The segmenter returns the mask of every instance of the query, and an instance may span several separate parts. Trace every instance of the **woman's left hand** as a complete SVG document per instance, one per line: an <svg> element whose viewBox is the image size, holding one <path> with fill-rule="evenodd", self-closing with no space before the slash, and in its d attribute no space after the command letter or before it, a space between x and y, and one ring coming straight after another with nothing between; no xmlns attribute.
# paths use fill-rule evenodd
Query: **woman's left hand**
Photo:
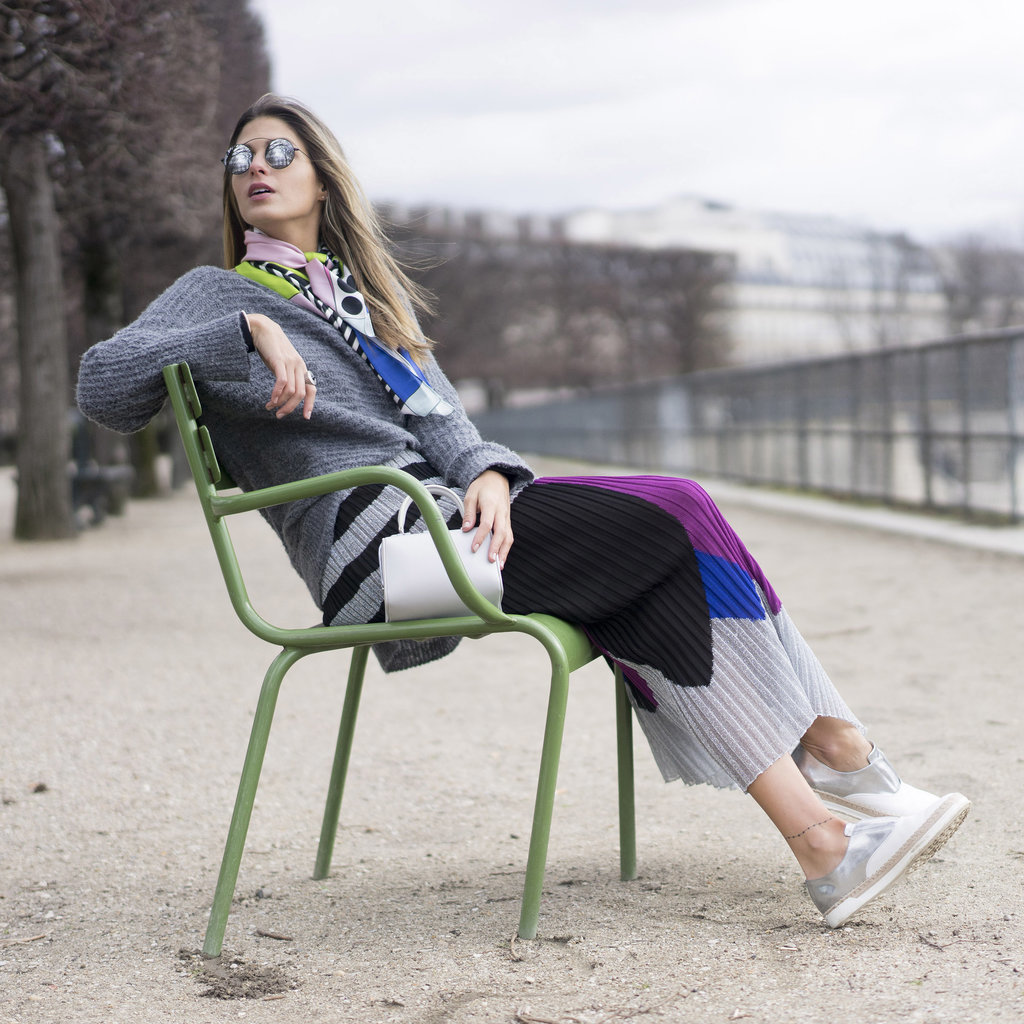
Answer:
<svg viewBox="0 0 1024 1024"><path fill-rule="evenodd" d="M514 540L510 523L510 495L508 478L496 470L486 470L469 485L464 496L465 516L462 528L464 532L477 528L471 547L475 552L486 539L488 532L492 534L488 552L489 560L498 562L499 568L503 568L509 550Z"/></svg>

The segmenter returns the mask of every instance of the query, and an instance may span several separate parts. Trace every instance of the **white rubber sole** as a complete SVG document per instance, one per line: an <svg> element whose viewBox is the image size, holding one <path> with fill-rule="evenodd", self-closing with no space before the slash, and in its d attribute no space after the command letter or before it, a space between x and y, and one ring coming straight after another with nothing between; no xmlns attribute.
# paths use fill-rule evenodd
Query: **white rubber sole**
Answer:
<svg viewBox="0 0 1024 1024"><path fill-rule="evenodd" d="M912 869L925 862L939 850L958 829L968 814L971 806L970 801L959 794L950 794L941 800L931 815L904 843L890 858L859 885L825 913L825 922L830 929L840 927L867 904L887 891Z"/></svg>

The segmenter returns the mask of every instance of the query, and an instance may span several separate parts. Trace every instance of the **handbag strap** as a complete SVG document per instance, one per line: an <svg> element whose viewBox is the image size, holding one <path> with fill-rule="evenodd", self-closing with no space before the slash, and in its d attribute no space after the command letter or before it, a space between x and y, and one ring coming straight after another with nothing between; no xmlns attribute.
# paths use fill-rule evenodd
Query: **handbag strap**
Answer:
<svg viewBox="0 0 1024 1024"><path fill-rule="evenodd" d="M459 495L449 487L438 484L425 484L427 491L436 496L450 498L458 508L464 518L465 511L463 502ZM398 533L404 533L407 513L414 500L412 496L407 496L400 507L397 521Z"/></svg>

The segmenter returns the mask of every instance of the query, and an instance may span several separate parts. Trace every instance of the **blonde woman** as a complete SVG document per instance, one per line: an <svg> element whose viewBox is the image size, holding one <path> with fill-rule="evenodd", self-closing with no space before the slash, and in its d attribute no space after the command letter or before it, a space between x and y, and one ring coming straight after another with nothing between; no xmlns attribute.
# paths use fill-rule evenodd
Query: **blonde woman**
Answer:
<svg viewBox="0 0 1024 1024"><path fill-rule="evenodd" d="M267 94L241 115L223 160L225 269L201 266L182 277L121 332L86 352L79 375L78 405L93 420L125 433L143 428L166 400L160 370L169 363L188 360L225 467L244 490L356 466L385 464L454 489L465 499L464 529L503 567L505 611L550 613L583 625L594 644L623 667L635 712L665 778L743 788L762 807L792 850L807 879L807 890L829 926L840 926L946 841L966 817L970 803L958 793L940 797L906 785L872 743L798 632L764 574L706 493L692 481L660 477L535 478L519 455L479 437L415 320L427 299L402 271L333 134L308 109L289 99ZM265 511L328 624L381 620L383 613L377 550L381 539L394 531L403 493L394 487L362 487ZM452 640L387 646L377 654L388 671L447 654Z"/></svg>

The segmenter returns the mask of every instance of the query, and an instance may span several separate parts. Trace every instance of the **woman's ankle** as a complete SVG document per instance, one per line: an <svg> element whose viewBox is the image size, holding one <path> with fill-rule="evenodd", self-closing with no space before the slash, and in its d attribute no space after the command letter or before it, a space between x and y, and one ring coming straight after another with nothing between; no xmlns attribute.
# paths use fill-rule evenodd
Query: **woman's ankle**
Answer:
<svg viewBox="0 0 1024 1024"><path fill-rule="evenodd" d="M813 824L799 834L785 837L807 879L818 879L832 872L842 860L848 847L848 839L845 832L845 823L841 820L831 816L825 821Z"/></svg>
<svg viewBox="0 0 1024 1024"><path fill-rule="evenodd" d="M840 772L853 772L867 767L868 757L874 747L857 728L839 719L818 717L801 739L801 746L827 767Z"/></svg>

